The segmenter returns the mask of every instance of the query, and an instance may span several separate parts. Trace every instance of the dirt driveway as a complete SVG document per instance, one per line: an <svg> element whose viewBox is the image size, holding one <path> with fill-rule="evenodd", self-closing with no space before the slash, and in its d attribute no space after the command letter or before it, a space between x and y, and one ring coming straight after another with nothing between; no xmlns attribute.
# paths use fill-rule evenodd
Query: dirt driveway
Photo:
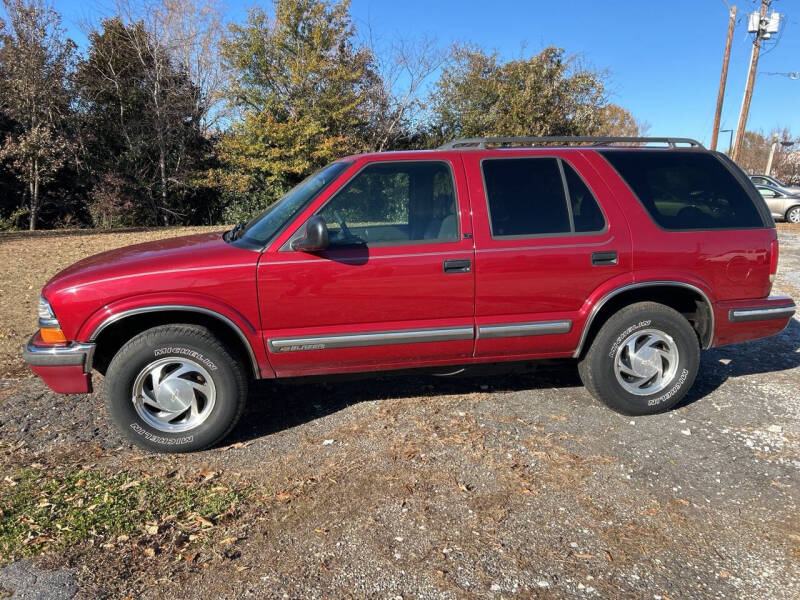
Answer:
<svg viewBox="0 0 800 600"><path fill-rule="evenodd" d="M800 321L794 320L781 336L704 352L700 375L687 401L677 410L653 417L625 418L596 403L582 387L570 362L551 364L529 374L480 373L456 379L416 376L287 385L264 384L254 391L246 415L225 447L187 456L152 456L128 446L112 430L98 397L54 396L36 379L0 382L0 553L0 587L20 597L81 598L621 598L798 598L800 589ZM781 269L775 292L800 296L800 235L781 232Z"/></svg>

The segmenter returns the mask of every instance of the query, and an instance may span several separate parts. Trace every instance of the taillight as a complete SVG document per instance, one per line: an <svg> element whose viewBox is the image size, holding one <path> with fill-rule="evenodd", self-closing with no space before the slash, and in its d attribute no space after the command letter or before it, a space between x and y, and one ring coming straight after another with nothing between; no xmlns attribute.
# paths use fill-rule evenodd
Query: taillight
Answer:
<svg viewBox="0 0 800 600"><path fill-rule="evenodd" d="M773 284L777 271L779 255L779 245L777 239L772 239L770 247L770 261L769 280Z"/></svg>

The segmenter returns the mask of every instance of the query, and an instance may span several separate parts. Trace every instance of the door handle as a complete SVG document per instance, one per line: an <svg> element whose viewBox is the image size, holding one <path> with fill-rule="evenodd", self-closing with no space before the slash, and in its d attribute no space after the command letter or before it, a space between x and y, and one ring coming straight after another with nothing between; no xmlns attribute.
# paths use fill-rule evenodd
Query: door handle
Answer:
<svg viewBox="0 0 800 600"><path fill-rule="evenodd" d="M443 263L443 269L444 273L466 273L471 271L471 261L468 259L446 259Z"/></svg>
<svg viewBox="0 0 800 600"><path fill-rule="evenodd" d="M591 255L591 264L594 266L609 266L618 264L618 253L615 251L602 251L600 252L593 252Z"/></svg>

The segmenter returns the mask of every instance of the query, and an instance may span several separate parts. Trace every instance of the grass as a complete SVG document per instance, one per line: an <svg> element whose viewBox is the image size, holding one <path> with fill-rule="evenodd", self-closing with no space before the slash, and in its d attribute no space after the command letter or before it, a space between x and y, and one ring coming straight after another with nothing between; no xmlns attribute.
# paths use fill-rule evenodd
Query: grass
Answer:
<svg viewBox="0 0 800 600"><path fill-rule="evenodd" d="M142 478L134 479L128 474L110 474L98 469L51 473L29 466L6 478L0 484L0 563L86 543L108 547L118 544L130 543L142 549L145 556L168 550L163 541L168 540L177 555L211 539L210 531L220 522L232 519L249 497L250 491L245 488L239 490L205 481L199 483Z"/></svg>

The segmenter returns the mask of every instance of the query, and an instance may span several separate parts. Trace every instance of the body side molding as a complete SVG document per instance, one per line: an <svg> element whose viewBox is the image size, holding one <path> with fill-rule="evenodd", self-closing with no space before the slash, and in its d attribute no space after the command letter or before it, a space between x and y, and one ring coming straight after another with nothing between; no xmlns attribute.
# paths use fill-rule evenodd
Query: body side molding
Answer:
<svg viewBox="0 0 800 600"><path fill-rule="evenodd" d="M543 335L561 334L568 333L572 327L572 321L568 319L564 320L548 321L538 321L522 323L487 325L482 325L478 327L478 339L489 339Z"/></svg>
<svg viewBox="0 0 800 600"><path fill-rule="evenodd" d="M145 313L175 311L184 311L201 313L216 319L222 322L235 332L246 347L249 357L253 374L257 379L261 377L260 368L248 338L237 324L229 318L222 314L210 309L188 305L155 305L131 309L122 311L118 313L111 315L101 322L92 332L89 337L89 342L94 342L101 332L109 326L127 317Z"/></svg>
<svg viewBox="0 0 800 600"><path fill-rule="evenodd" d="M703 341L702 348L706 349L710 347L714 338L715 320L713 306L705 292L695 285L680 281L668 280L656 280L627 284L615 289L603 296L592 308L585 322L577 348L573 354L573 358L578 358L581 352L590 328L599 310L611 299L621 293L634 289L648 287L665 286L682 287L698 293L702 298L709 310L710 316L710 326L708 334L708 339Z"/></svg>
<svg viewBox="0 0 800 600"><path fill-rule="evenodd" d="M270 338L267 343L269 350L273 352L286 352L343 348L414 343L452 341L474 339L474 327L461 327L454 327L405 330L379 331L360 333L327 334L311 336Z"/></svg>

